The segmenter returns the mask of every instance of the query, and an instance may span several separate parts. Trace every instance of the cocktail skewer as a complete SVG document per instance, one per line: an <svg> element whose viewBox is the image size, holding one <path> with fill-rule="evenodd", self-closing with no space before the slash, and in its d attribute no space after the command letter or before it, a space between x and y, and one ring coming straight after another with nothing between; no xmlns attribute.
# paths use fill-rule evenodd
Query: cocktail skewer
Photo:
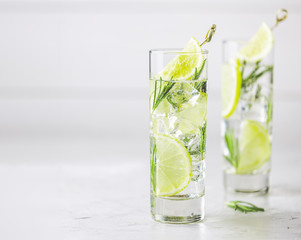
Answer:
<svg viewBox="0 0 301 240"><path fill-rule="evenodd" d="M205 43L209 43L210 42L212 38L215 33L216 29L216 25L214 23L208 31L205 37L205 40L199 45L201 46L205 44Z"/></svg>
<svg viewBox="0 0 301 240"><path fill-rule="evenodd" d="M278 24L286 19L288 15L288 11L285 9L279 9L276 13L276 22L274 26L270 28L272 29L270 30L274 30L278 25Z"/></svg>

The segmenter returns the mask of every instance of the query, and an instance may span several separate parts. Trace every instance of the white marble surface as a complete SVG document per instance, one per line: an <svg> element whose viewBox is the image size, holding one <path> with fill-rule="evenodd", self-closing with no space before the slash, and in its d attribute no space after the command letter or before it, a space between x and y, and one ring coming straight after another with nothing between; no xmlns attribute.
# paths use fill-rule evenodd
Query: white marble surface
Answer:
<svg viewBox="0 0 301 240"><path fill-rule="evenodd" d="M201 223L185 225L171 225L154 222L150 217L148 159L135 159L105 156L107 162L91 163L78 163L34 164L28 165L20 164L5 164L0 167L0 187L1 191L0 206L0 239L55 239L59 240L94 239L215 239L301 239L301 179L300 175L301 163L297 153L288 156L280 154L279 150L276 158L271 177L271 192L265 196L244 197L244 195L233 196L225 195L222 186L221 168L216 163L212 164L208 161L206 203L206 219ZM248 200L265 208L265 212L244 214L225 207L224 201L242 199ZM220 158L217 154L210 158Z"/></svg>

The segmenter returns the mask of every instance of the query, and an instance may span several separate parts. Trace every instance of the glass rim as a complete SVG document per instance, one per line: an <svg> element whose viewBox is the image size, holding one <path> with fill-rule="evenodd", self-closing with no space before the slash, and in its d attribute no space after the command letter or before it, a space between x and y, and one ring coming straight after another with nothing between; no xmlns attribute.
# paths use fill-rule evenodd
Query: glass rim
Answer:
<svg viewBox="0 0 301 240"><path fill-rule="evenodd" d="M175 79L170 80L166 80L162 79L162 83L163 82L181 83L186 82L186 83L188 82L192 83L197 82L204 82L208 81L208 78L201 78L203 79L191 80L184 79L180 80L182 79L178 80L177 79L173 80ZM151 78L150 76L149 80L152 81L161 81L160 79Z"/></svg>
<svg viewBox="0 0 301 240"><path fill-rule="evenodd" d="M203 51L197 52L190 52L186 51L184 52L182 47L182 49L178 48L155 48L157 49L153 49L149 50L149 53L153 53L170 54L181 54L183 55L188 54L186 55L191 54L206 54L206 55L208 54L208 50L204 49L201 50Z"/></svg>

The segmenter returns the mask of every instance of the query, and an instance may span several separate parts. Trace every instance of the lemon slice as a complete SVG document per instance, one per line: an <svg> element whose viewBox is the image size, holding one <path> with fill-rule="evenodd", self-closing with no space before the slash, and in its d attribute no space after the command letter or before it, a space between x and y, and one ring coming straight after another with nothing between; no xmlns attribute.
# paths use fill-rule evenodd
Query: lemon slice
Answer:
<svg viewBox="0 0 301 240"><path fill-rule="evenodd" d="M247 61L248 62L256 62L262 59L268 55L271 50L273 46L274 41L273 38L273 34L270 27L265 23L262 23L262 24L257 32L253 37L248 43L248 44L241 49L238 55L239 58Z"/></svg>
<svg viewBox="0 0 301 240"><path fill-rule="evenodd" d="M241 132L239 142L240 157L238 166L237 171L238 174L251 174L254 170L258 169L265 163L269 160L271 152L271 146L268 132L265 127L259 123L255 121L251 120L246 120L241 123Z"/></svg>
<svg viewBox="0 0 301 240"><path fill-rule="evenodd" d="M155 154L153 154L152 169L154 169L152 173L152 180L154 193L158 196L171 196L176 194L180 192L187 187L191 179L192 175L192 160L185 146L175 139L169 136L165 135L157 135L156 140L156 147Z"/></svg>
<svg viewBox="0 0 301 240"><path fill-rule="evenodd" d="M161 76L163 80L190 80L193 76L195 73L195 68L200 69L204 59L204 55L202 54L202 50L200 46L200 45L196 39L192 37L183 50L183 54L180 55L171 60L160 73L155 77L159 80ZM185 55L185 52L189 54ZM191 54L191 53L195 53L196 54Z"/></svg>
<svg viewBox="0 0 301 240"><path fill-rule="evenodd" d="M239 101L241 85L241 76L240 67L241 65L239 60L236 61L232 61L229 63L223 64L222 69L222 115L225 119L226 118L230 117L234 112L236 108L238 101Z"/></svg>

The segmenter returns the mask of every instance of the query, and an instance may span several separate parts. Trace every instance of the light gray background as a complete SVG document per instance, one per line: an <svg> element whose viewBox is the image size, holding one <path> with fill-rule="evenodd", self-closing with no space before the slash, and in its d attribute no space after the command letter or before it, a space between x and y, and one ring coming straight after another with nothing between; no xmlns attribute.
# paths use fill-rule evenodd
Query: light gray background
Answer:
<svg viewBox="0 0 301 240"><path fill-rule="evenodd" d="M1 185L8 199L2 210L11 203L10 193L18 200L27 195L30 203L34 199L41 204L46 199L57 199L52 194L74 187L76 181L68 180L80 172L85 177L97 175L92 166L97 166L102 174L108 173L107 178L93 178L95 182L84 186L92 192L99 191L97 197L102 198L109 189L104 183L110 183L110 192L117 200L119 191L127 188L129 184L117 178L129 179L125 171L134 176L138 172L139 179L131 178L132 183L141 181L132 192L147 200L145 204L139 206L146 211L136 213L141 219L148 216L148 169L148 49L162 47L183 47L192 35L201 41L211 24L217 24L217 31L212 42L206 47L209 51L208 149L207 156L209 194L215 187L221 191L220 122L221 103L220 98L222 39L248 39L258 28L263 20L273 26L277 8L286 7L290 13L288 19L275 30L275 93L273 153L273 168L278 169L272 179L272 185L286 180L277 175L296 176L291 178L291 183L299 183L289 193L300 192L300 176L296 172L300 167L300 138L301 80L300 76L301 36L301 2L297 0L253 1L224 0L188 1L156 0L76 1L30 0L8 1L0 0L0 155ZM53 208L68 212L63 219L75 219L79 211L73 210L68 199L53 205L46 201ZM9 211L2 219L1 223L7 223L7 231L16 224L13 217L11 225L6 216L14 216ZM201 230L196 233L192 230L192 236L199 236L209 230L203 225ZM154 225L151 229L158 238L163 230ZM36 198L35 189L45 193L43 200ZM80 232L81 239L88 239L86 233L90 226ZM28 207L25 203L10 207L20 210ZM288 171L295 171L295 175L280 171L285 163ZM30 184L40 181L47 184L35 188ZM62 224L55 218L58 226L74 226L70 222ZM80 189L77 197L90 194ZM18 182L26 182L26 192ZM24 212L21 219L34 214ZM92 205L82 200L85 209ZM33 204L33 211L38 212L39 207ZM96 240L100 233L92 231ZM108 209L116 207L104 204ZM131 231L143 231L138 227ZM108 234L99 239L108 239ZM124 225L129 219L124 219Z"/></svg>
<svg viewBox="0 0 301 240"><path fill-rule="evenodd" d="M221 78L222 40L232 38L248 39L258 28L263 20L273 26L276 10L281 7L286 7L289 11L289 18L275 30L275 106L274 119L275 147L291 147L299 145L300 127L291 123L298 122L301 97L300 61L301 51L301 32L299 26L301 22L301 2L296 0L276 1L224 1L220 0L202 1L145 1L54 1L50 0L30 1L4 1L0 0L0 67L0 133L0 150L3 162L40 162L83 161L105 161L99 157L105 154L120 154L121 158L126 154L142 161L146 161L148 126L148 50L152 48L165 47L183 47L192 35L201 41L212 22L217 25L217 31L212 43L206 47L210 50L209 61L208 142L208 158L211 150L219 150L220 93ZM287 108L281 110L281 103L289 103ZM209 162L215 161L219 164L218 158Z"/></svg>

